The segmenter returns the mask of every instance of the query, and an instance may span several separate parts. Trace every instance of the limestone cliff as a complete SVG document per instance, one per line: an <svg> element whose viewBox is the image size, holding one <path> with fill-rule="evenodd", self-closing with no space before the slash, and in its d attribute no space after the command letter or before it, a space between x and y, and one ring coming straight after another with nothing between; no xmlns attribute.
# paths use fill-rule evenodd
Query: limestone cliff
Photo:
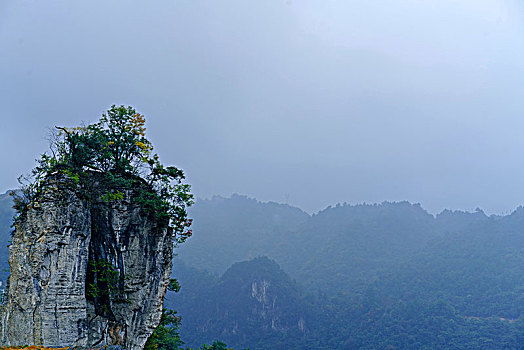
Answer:
<svg viewBox="0 0 524 350"><path fill-rule="evenodd" d="M118 191L123 195L109 199L103 195L110 190L93 173L88 192L78 191L68 177L55 174L49 178L44 190L37 200L30 203L27 209L16 223L9 252L10 274L4 300L0 308L0 345L19 345L32 344L56 347L61 346L97 347L105 345L120 345L131 350L143 348L146 341L160 321L163 300L169 281L173 249L173 238L166 222L157 219L137 201L146 184Z"/></svg>

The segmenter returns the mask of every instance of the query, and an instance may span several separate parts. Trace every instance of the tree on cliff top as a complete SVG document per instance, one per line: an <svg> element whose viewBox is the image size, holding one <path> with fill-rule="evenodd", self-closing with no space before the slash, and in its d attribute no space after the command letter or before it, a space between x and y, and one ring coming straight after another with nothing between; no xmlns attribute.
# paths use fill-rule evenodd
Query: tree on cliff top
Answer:
<svg viewBox="0 0 524 350"><path fill-rule="evenodd" d="M172 166L165 166L160 163L158 155L153 153L153 146L145 135L145 117L137 112L131 107L113 105L96 123L85 126L69 128L58 126L51 136L50 154L42 154L37 165L28 177L18 178L22 186L21 193L15 193L15 208L19 215L24 213L28 205L42 193L47 179L52 174L59 173L69 177L78 189L82 189L93 174L101 174L111 189L102 199L106 201L118 200L123 195L118 189L131 189L139 182L147 184L150 191L143 191L140 196L140 203L159 218L166 219L174 233L176 242L181 243L191 235L189 228L191 221L187 216L187 207L194 203L189 184L183 184L184 175L182 170Z"/></svg>

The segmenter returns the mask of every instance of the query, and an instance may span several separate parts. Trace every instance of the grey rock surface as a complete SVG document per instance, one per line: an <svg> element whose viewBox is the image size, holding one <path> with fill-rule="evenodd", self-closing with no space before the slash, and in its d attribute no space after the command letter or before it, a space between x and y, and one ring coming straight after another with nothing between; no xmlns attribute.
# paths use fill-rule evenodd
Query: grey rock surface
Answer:
<svg viewBox="0 0 524 350"><path fill-rule="evenodd" d="M50 347L72 346L77 347L100 347L106 345L118 345L131 350L142 349L146 341L160 321L163 299L169 282L173 249L173 238L167 228L167 222L156 219L135 201L141 188L122 191L123 199L108 201L102 199L108 188L93 180L89 198L79 195L64 178L50 179L42 196L29 206L27 211L16 224L9 252L10 274L4 300L0 308L0 345L42 345Z"/></svg>

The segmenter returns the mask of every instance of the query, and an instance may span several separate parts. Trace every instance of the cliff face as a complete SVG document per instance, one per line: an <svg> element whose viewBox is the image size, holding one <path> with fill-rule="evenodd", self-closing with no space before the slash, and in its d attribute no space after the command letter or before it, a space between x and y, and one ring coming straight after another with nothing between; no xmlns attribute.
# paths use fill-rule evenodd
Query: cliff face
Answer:
<svg viewBox="0 0 524 350"><path fill-rule="evenodd" d="M51 180L38 201L31 204L26 212L16 225L9 251L10 275L4 301L0 310L0 344L5 345L25 345L100 347L104 345L121 345L128 349L141 349L160 321L163 299L169 282L173 245L172 236L166 228L167 223L155 220L153 215L144 210L135 199L139 196L140 188L122 191L122 198L106 201L102 199L108 189L94 180L88 198L79 196L62 177Z"/></svg>

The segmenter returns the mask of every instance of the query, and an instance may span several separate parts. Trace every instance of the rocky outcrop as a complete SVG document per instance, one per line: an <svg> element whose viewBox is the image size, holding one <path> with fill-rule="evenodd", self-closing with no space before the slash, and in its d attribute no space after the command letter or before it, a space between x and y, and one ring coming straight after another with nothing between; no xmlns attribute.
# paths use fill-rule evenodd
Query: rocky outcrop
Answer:
<svg viewBox="0 0 524 350"><path fill-rule="evenodd" d="M5 345L21 345L32 344L53 347L65 346L98 347L105 345L121 345L127 349L141 349L160 321L163 299L169 282L173 247L173 238L167 228L167 222L157 220L154 215L143 208L136 200L145 186L120 191L122 195L109 199L103 195L109 191L94 175L88 197L80 194L66 178L58 176L49 180L48 185L38 200L31 203L21 218L17 221L9 250L10 275L4 301L0 309L0 344Z"/></svg>

